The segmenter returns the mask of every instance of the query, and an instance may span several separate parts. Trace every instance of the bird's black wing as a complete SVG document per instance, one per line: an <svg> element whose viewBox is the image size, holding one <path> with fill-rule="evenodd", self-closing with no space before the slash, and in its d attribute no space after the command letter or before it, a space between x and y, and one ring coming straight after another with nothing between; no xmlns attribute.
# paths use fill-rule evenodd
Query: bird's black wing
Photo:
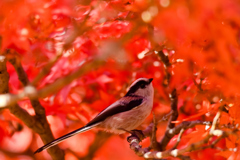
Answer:
<svg viewBox="0 0 240 160"><path fill-rule="evenodd" d="M110 116L123 112L125 112L135 108L142 104L143 100L143 97L137 96L129 96L127 97L122 97L122 98L111 105L98 114L94 119L89 122L86 126L90 126L98 123L103 121Z"/></svg>

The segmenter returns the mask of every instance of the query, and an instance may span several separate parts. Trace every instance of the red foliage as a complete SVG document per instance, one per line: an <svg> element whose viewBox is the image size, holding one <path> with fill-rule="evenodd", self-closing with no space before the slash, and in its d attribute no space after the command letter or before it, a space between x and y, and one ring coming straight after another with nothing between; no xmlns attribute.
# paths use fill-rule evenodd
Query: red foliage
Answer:
<svg viewBox="0 0 240 160"><path fill-rule="evenodd" d="M179 117L176 123L186 120L212 120L220 105L226 104L230 107L229 112L222 115L219 124L239 124L240 120L238 111L239 107L240 87L239 82L240 56L239 52L240 32L240 20L239 15L240 5L239 1L220 0L216 1L202 0L189 1L185 0L172 1L166 0L150 1L146 0L114 1L87 1L59 0L55 1L47 0L1 0L0 5L0 34L2 38L1 51L12 49L16 51L31 82L43 70L46 64L53 59L63 50L63 54L51 69L50 73L43 78L37 85L38 89L53 83L60 78L66 76L80 68L82 64L98 56L102 57L104 64L96 70L91 69L85 74L63 88L59 92L44 98L40 101L46 110L46 114L53 119L59 117L63 126L72 128L81 127L94 117L99 112L124 94L128 85L138 77L152 77L155 90L154 111L158 118L164 115L169 111L170 102L168 95L175 87L179 95ZM126 141L113 136L96 152L96 158L101 159L140 159L128 147ZM234 136L219 142L218 147L236 148L238 152L228 151L220 151L216 149L209 149L202 151L196 151L189 154L193 159L223 159L229 157L239 159L239 140ZM0 111L0 136L1 150L9 151L3 142L14 132L25 132L12 129L9 122L13 121L25 125L8 112ZM197 127L184 133L180 148L202 139L207 132L205 128ZM9 85L11 93L20 93L24 87L18 81L17 75L12 66L8 64L8 71L10 75ZM73 154L68 150L66 156L74 158L85 155L94 138L93 134L84 134L84 138L92 140L85 144L85 152ZM169 58L171 65L166 70L164 64L154 51L163 50ZM31 144L27 143L25 147L33 151L42 144L36 144L34 137ZM28 101L23 101L19 104L30 113L34 113ZM16 160L21 155L31 157L20 150L11 156ZM165 125L159 125L158 137L162 136ZM56 131L58 136L62 135L65 128ZM166 83L166 75L169 71L172 75ZM8 155L3 152L1 156L10 159ZM169 147L175 143L177 139L173 139ZM46 153L39 158L47 158ZM82 141L81 135L76 141ZM68 144L60 146L65 149Z"/></svg>

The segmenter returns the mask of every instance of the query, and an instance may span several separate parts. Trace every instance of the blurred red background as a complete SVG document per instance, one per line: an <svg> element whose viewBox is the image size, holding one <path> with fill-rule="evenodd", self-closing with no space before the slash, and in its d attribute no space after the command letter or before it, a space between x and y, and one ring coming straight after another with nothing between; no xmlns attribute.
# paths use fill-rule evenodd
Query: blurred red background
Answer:
<svg viewBox="0 0 240 160"><path fill-rule="evenodd" d="M179 96L179 116L178 121L199 119L204 120L212 120L219 105L225 103L231 106L229 113L221 117L221 123L239 123L238 113L240 89L239 81L240 77L239 71L240 65L239 41L240 35L240 2L225 0L212 1L204 0L180 0L176 1L170 0L137 0L123 1L117 0L93 1L85 0L81 1L67 0L0 0L0 34L2 38L1 52L7 49L13 49L18 52L18 56L30 80L32 82L48 62L55 58L58 54L62 53L59 59L51 69L50 73L37 83L36 87L40 89L60 78L64 77L80 68L82 64L87 63L96 57L102 57L103 64L96 68L88 70L84 76L80 77L56 93L40 100L41 104L45 107L48 120L53 133L56 138L82 126L88 122L103 109L126 93L127 87L136 79L140 77L154 78L153 83L155 89L154 110L158 119L170 111L170 101L168 97L173 88L177 89ZM66 152L65 159L74 160L91 155L94 160L143 159L134 154L126 140L127 135L112 135L92 130L74 137L58 145ZM33 155L34 151L43 145L39 136L25 126L23 122L18 119L6 109L1 109L0 114L0 159L14 160L51 159L46 151L39 154ZM234 159L239 159L238 153L228 152L221 152L215 149L207 149L207 150L188 153L193 159L222 159L230 156ZM197 127L187 131L180 144L180 148L191 144L203 136L206 131L204 127ZM11 93L19 93L24 90L12 65L6 64L10 77L9 85ZM159 56L153 52L160 50L169 57L171 65L166 69ZM238 145L238 141L234 137L220 142L219 146L234 147L233 143ZM19 105L33 115L35 114L28 100L19 101ZM166 128L166 122L161 122L158 126L158 141L162 137ZM153 120L151 115L139 129L144 129ZM196 84L200 84L204 92L200 92ZM150 141L144 140L143 146L148 146ZM176 137L170 142L169 147L176 142ZM96 145L97 149L91 151L90 146ZM170 79L166 78L167 73L171 74ZM96 140L100 139L104 142L97 143Z"/></svg>

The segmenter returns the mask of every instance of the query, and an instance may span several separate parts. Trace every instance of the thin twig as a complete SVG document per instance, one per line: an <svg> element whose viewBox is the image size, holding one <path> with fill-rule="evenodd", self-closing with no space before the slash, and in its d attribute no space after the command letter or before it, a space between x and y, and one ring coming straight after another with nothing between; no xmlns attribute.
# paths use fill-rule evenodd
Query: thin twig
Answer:
<svg viewBox="0 0 240 160"><path fill-rule="evenodd" d="M202 92L204 91L202 88L202 80L204 79L200 79L200 83L198 84L195 79L194 77L193 80L193 81L195 85L201 93Z"/></svg>
<svg viewBox="0 0 240 160"><path fill-rule="evenodd" d="M181 140L181 138L185 130L186 129L181 129L177 139L177 141L174 146L173 146L171 150L172 150L176 149L179 144Z"/></svg>
<svg viewBox="0 0 240 160"><path fill-rule="evenodd" d="M157 123L159 123L163 121L167 121L172 114L174 112L171 110L168 114L164 115Z"/></svg>
<svg viewBox="0 0 240 160"><path fill-rule="evenodd" d="M177 93L175 88L170 95L171 103L171 111L172 113L170 119L169 117L168 125L167 129L160 143L161 149L160 149L161 151L165 150L166 147L169 142L174 135L171 135L171 132L170 132L173 127L174 129L175 123L172 122L175 121L176 121L178 117L178 109L177 111L178 98Z"/></svg>
<svg viewBox="0 0 240 160"><path fill-rule="evenodd" d="M170 63L168 55L165 55L161 49L160 51L156 51L156 52L160 58L164 65L163 64L164 68L165 76L163 81L163 85L166 86L168 86L171 78L171 74L168 70L168 69L171 65L171 63Z"/></svg>
<svg viewBox="0 0 240 160"><path fill-rule="evenodd" d="M152 128L152 134L150 138L151 140L151 148L154 150L159 150L161 147L157 140L156 132L157 130L157 124L154 112L153 115L153 122L154 126Z"/></svg>

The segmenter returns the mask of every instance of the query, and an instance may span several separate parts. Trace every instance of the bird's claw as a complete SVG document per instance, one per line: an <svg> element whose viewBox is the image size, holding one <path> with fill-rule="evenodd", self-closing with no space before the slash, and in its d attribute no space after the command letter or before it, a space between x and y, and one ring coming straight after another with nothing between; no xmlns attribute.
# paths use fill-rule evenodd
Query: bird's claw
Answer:
<svg viewBox="0 0 240 160"><path fill-rule="evenodd" d="M127 132L131 133L131 136L127 137L127 141L130 142L132 138L136 138L140 141L142 141L145 137L145 136L141 130L135 130L137 129L129 131Z"/></svg>

